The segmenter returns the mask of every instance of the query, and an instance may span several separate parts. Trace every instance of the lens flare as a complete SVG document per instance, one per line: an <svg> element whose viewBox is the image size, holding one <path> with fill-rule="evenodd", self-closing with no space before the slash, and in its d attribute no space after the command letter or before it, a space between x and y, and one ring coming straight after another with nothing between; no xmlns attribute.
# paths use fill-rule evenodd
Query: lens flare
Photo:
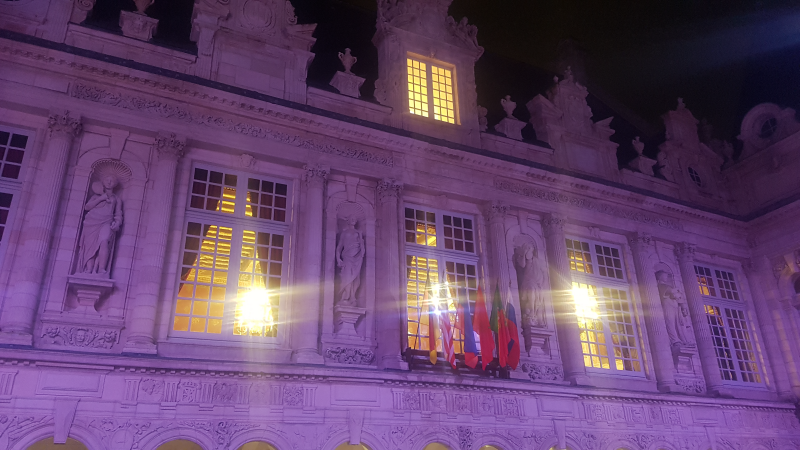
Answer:
<svg viewBox="0 0 800 450"><path fill-rule="evenodd" d="M274 324L274 320L270 298L274 294L265 289L254 289L249 291L239 298L238 310L239 314L238 320L241 326L247 328L251 333L255 332L260 334L265 330L269 330Z"/></svg>
<svg viewBox="0 0 800 450"><path fill-rule="evenodd" d="M596 319L600 317L596 310L596 300L590 294L589 289L578 287L573 287L571 291L575 304L576 310L576 314L580 317Z"/></svg>

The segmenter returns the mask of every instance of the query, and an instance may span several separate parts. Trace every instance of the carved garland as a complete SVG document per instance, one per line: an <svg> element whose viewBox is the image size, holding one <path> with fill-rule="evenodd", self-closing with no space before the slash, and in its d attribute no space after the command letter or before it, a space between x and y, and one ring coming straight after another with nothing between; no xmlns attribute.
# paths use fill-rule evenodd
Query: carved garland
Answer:
<svg viewBox="0 0 800 450"><path fill-rule="evenodd" d="M681 230L680 224L675 220L649 215L640 211L629 210L616 207L585 198L576 197L561 193L539 189L524 183L518 183L511 180L496 178L494 183L494 187L499 190L542 200L565 204L632 221L649 224L654 224L666 228L676 230Z"/></svg>
<svg viewBox="0 0 800 450"><path fill-rule="evenodd" d="M343 364L368 365L374 361L375 355L373 351L369 349L355 348L349 348L337 346L326 349L325 356L332 361Z"/></svg>
<svg viewBox="0 0 800 450"><path fill-rule="evenodd" d="M248 136L270 140L302 148L386 166L393 167L395 162L392 157L350 147L343 147L331 144L321 144L311 139L267 129L249 123L239 122L221 117L196 113L177 105L141 97L111 92L102 88L76 83L70 91L70 96L79 99L135 111L141 111L154 114L162 118L175 119L184 122L237 133Z"/></svg>

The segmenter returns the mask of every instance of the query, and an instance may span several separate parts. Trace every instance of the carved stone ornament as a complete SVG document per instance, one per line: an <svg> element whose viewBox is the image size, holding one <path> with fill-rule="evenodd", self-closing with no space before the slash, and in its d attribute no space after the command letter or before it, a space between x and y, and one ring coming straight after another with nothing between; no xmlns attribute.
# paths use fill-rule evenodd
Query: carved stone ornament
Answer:
<svg viewBox="0 0 800 450"><path fill-rule="evenodd" d="M241 154L239 160L241 167L248 169L253 168L256 164L256 158L251 155L246 153L242 153L244 154Z"/></svg>
<svg viewBox="0 0 800 450"><path fill-rule="evenodd" d="M341 230L338 234L335 255L338 280L338 287L336 299L336 304L344 306L358 306L358 292L361 285L362 270L366 248L364 236L362 231L364 212L362 207L355 203L348 202L340 205L337 212L338 221L341 225ZM358 222L362 222L361 227Z"/></svg>
<svg viewBox="0 0 800 450"><path fill-rule="evenodd" d="M76 0L73 5L73 9L70 20L71 22L79 24L83 22L87 17L89 13L95 6L96 0Z"/></svg>
<svg viewBox="0 0 800 450"><path fill-rule="evenodd" d="M677 221L657 215L651 215L639 210L621 208L586 198L578 197L559 192L543 190L532 186L528 183L521 182L499 177L495 179L494 186L498 190L512 193L580 208L624 219L647 224L654 224L669 229L680 230L681 226Z"/></svg>
<svg viewBox="0 0 800 450"><path fill-rule="evenodd" d="M155 139L154 144L159 160L178 160L183 156L186 142L185 138L177 136L175 133L171 133L161 132Z"/></svg>
<svg viewBox="0 0 800 450"><path fill-rule="evenodd" d="M478 108L479 126L480 132L486 132L488 128L488 121L487 117L488 113L488 109L484 107L479 105Z"/></svg>
<svg viewBox="0 0 800 450"><path fill-rule="evenodd" d="M547 214L542 220L542 226L545 233L549 234L557 232L559 233L563 233L563 229L567 222L566 218L555 214Z"/></svg>
<svg viewBox="0 0 800 450"><path fill-rule="evenodd" d="M353 65L357 62L358 58L352 55L350 48L346 48L344 53L340 52L338 53L338 57L344 68L346 74L352 74L351 69Z"/></svg>
<svg viewBox="0 0 800 450"><path fill-rule="evenodd" d="M118 332L113 330L103 330L80 326L45 326L42 332L42 340L49 344L71 347L102 349L110 349L118 340Z"/></svg>
<svg viewBox="0 0 800 450"><path fill-rule="evenodd" d="M490 223L504 220L510 209L508 205L502 202L492 201L485 207L484 214L486 218Z"/></svg>
<svg viewBox="0 0 800 450"><path fill-rule="evenodd" d="M305 171L304 180L310 187L320 188L324 186L324 182L325 183L329 174L329 170L327 167L319 165L305 165L304 168Z"/></svg>
<svg viewBox="0 0 800 450"><path fill-rule="evenodd" d="M562 381L564 378L563 368L561 366L538 364L540 363L523 363L521 367L522 371L528 374L529 378L533 381L545 380L550 381Z"/></svg>
<svg viewBox="0 0 800 450"><path fill-rule="evenodd" d="M369 349L357 348L350 348L338 346L326 349L325 356L329 359L340 364L363 365L369 365L374 361L375 355L373 351Z"/></svg>
<svg viewBox="0 0 800 450"><path fill-rule="evenodd" d="M383 203L387 201L397 201L401 196L403 185L395 180L391 179L382 179L377 184L377 193L379 202Z"/></svg>
<svg viewBox="0 0 800 450"><path fill-rule="evenodd" d="M675 379L676 385L684 391L691 394L706 394L706 387L705 383L702 379L696 378L682 378L676 377Z"/></svg>
<svg viewBox="0 0 800 450"><path fill-rule="evenodd" d="M286 20L287 24L292 25L296 25L298 20L295 13L295 9L292 4L290 0L285 0L285 8Z"/></svg>
<svg viewBox="0 0 800 450"><path fill-rule="evenodd" d="M690 261L694 261L695 257L696 249L696 245L688 243L678 243L674 249L675 253L679 260Z"/></svg>
<svg viewBox="0 0 800 450"><path fill-rule="evenodd" d="M651 235L647 233L638 232L628 236L628 241L631 247L638 248L642 250L648 249L652 246L654 242Z"/></svg>
<svg viewBox="0 0 800 450"><path fill-rule="evenodd" d="M231 118L226 117L210 116L201 112L193 112L176 103L166 103L154 98L127 95L92 86L76 83L70 93L70 97L130 110L150 113L163 119L172 119L218 130L228 131L255 138L261 138L327 154L335 155L362 161L393 167L395 162L391 156L350 147L344 147L328 143L320 143L315 140L295 135L291 135L258 126L250 123L235 121ZM289 116L281 112L270 110L261 110L264 115L302 123L307 126L321 125L316 122Z"/></svg>
<svg viewBox="0 0 800 450"><path fill-rule="evenodd" d="M120 16L119 23L123 35L135 39L143 41L147 41L151 40L158 26L158 20L147 16L141 12L120 11ZM139 4L143 1L139 0Z"/></svg>
<svg viewBox="0 0 800 450"><path fill-rule="evenodd" d="M51 133L51 136L58 134L69 138L73 138L79 135L82 131L82 126L80 118L70 117L70 114L67 110L62 112L51 112L48 119L48 127Z"/></svg>

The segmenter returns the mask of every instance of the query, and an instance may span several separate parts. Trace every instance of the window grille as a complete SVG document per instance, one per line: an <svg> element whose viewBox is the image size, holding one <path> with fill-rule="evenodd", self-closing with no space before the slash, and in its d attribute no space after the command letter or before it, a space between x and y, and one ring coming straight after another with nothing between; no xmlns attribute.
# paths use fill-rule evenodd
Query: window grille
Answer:
<svg viewBox="0 0 800 450"><path fill-rule="evenodd" d="M453 70L435 61L424 61L418 58L409 56L407 60L409 113L425 117L432 117L436 120L456 124L456 96Z"/></svg>

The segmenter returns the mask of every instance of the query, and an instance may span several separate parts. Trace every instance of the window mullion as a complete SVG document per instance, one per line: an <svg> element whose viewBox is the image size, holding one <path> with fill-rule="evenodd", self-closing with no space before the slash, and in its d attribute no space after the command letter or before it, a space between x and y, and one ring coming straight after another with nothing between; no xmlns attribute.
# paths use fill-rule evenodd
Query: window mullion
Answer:
<svg viewBox="0 0 800 450"><path fill-rule="evenodd" d="M429 117L432 118L434 117L433 86L432 75L432 64L428 63L426 66L427 92L427 100ZM440 216L442 214L436 213Z"/></svg>
<svg viewBox="0 0 800 450"><path fill-rule="evenodd" d="M227 284L226 287L227 292L225 304L223 327L223 331L227 337L233 336L233 330L235 311L237 304L241 258L241 252L243 241L243 233L244 227L240 225L232 225L233 233L231 245L231 251Z"/></svg>

